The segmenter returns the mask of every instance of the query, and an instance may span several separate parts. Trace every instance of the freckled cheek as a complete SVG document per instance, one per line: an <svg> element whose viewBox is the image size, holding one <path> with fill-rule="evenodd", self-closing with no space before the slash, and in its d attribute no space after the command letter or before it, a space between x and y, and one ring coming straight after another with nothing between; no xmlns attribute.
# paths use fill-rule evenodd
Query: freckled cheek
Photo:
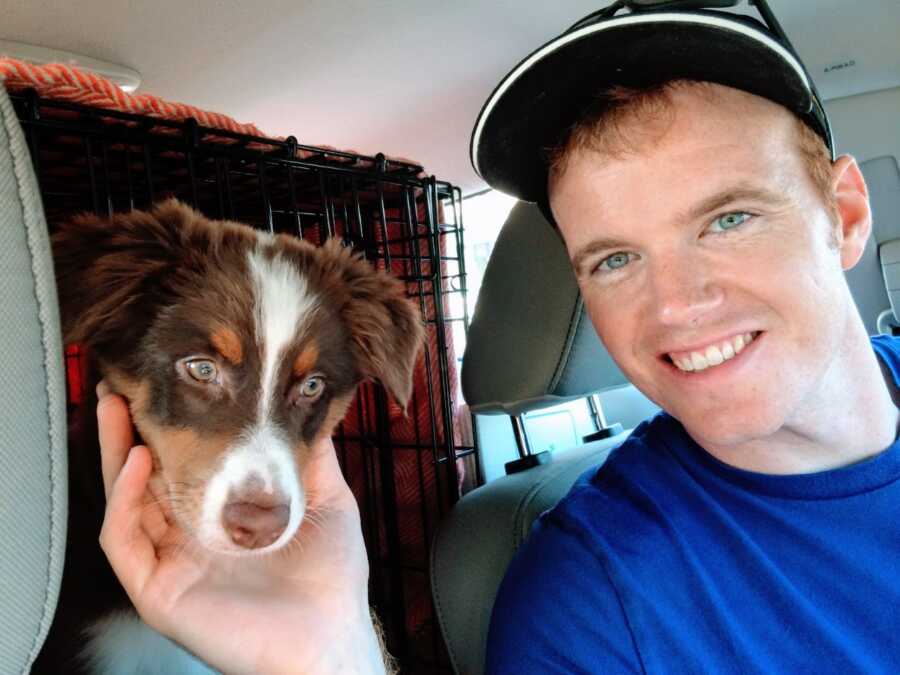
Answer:
<svg viewBox="0 0 900 675"><path fill-rule="evenodd" d="M821 305L828 302L828 293L824 293L821 284L823 271L810 266L810 262L800 257L783 256L779 253L774 255L780 260L762 259L748 259L747 267L740 278L741 288L752 307L760 304L759 310L764 313L773 312L789 323L797 322L801 316L821 316ZM804 318L799 322L806 323L809 318ZM748 274L747 270L753 270L752 276Z"/></svg>
<svg viewBox="0 0 900 675"><path fill-rule="evenodd" d="M154 459L154 471L151 477L151 490L176 516L181 524L192 531L196 529L200 517L206 484L213 473L222 455L233 439L221 436L205 437L191 430L167 428L144 424L140 433L150 448Z"/></svg>

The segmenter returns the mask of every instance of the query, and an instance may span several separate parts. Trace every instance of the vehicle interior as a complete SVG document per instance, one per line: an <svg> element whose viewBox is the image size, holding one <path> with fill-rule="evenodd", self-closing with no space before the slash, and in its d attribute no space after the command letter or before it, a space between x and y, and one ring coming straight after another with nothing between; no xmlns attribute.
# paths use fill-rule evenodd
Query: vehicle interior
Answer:
<svg viewBox="0 0 900 675"><path fill-rule="evenodd" d="M0 567L0 673L28 673L53 619L63 567L68 509L66 442L67 418L84 402L78 349L62 346L48 234L63 220L85 210L107 215L176 196L214 218L229 217L271 232L286 232L317 243L336 235L403 280L429 329L408 415L375 384L364 386L335 438L341 465L360 506L371 571L370 600L385 626L388 646L404 673L481 673L493 599L505 569L536 517L556 503L582 473L602 463L634 428L660 410L629 383L601 344L587 318L564 246L536 206L492 192L469 164L469 137L482 104L505 73L531 51L598 7L596 3L490 2L270 2L259 4L192 2L121 3L99 0L74 3L0 1L0 119L0 503L0 531L4 536ZM870 195L875 225L862 260L846 277L870 335L900 331L900 133L900 5L892 0L770 0L773 9L816 83L833 127L837 151L858 158ZM85 78L41 69L54 62L79 68ZM754 13L746 0L730 11Z"/></svg>

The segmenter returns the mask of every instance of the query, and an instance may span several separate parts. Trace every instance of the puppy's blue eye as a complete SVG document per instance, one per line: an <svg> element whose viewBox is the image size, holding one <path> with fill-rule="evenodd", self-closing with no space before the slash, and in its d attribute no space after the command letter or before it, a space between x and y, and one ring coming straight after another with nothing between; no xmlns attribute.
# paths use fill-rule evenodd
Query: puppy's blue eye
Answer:
<svg viewBox="0 0 900 675"><path fill-rule="evenodd" d="M185 363L185 367L189 375L194 379L202 383L209 383L213 382L217 379L218 373L217 367L213 361L206 359L195 359Z"/></svg>
<svg viewBox="0 0 900 675"><path fill-rule="evenodd" d="M312 398L319 396L324 388L324 379L320 376L312 376L305 380L301 387L300 392L303 397Z"/></svg>
<svg viewBox="0 0 900 675"><path fill-rule="evenodd" d="M733 229L741 225L751 218L751 214L744 212L734 212L720 216L713 221L710 226L710 230L714 232L720 232Z"/></svg>

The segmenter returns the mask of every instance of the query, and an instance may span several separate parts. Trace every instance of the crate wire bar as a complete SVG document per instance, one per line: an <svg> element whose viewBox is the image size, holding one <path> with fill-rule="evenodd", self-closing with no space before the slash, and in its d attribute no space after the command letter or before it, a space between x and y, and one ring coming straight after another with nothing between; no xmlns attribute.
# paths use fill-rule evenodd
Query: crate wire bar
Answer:
<svg viewBox="0 0 900 675"><path fill-rule="evenodd" d="M425 175L420 165L302 145L293 137L275 140L198 126L194 119L176 122L40 98L34 91L12 93L12 99L29 144L50 228L76 213L92 211L100 215L150 207L153 203L173 196L196 207L208 217L235 220L272 233L288 233L319 244L334 236L362 252L372 264L399 277L422 312L428 335L407 416L377 384L364 384L334 438L339 461L360 506L371 571L370 597L386 628L389 647L407 673L450 673L450 666L431 603L427 553L438 520L464 492L481 482L474 443L458 424L456 399L459 386L451 330L454 324L468 325L460 189ZM76 346L66 352L70 408L80 402L81 356Z"/></svg>

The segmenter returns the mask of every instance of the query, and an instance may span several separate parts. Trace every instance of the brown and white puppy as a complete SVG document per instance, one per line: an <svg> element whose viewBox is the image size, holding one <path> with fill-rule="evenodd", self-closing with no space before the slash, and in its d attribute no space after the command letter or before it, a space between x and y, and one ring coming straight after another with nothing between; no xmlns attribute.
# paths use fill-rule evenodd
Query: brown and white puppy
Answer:
<svg viewBox="0 0 900 675"><path fill-rule="evenodd" d="M404 407L411 393L412 372L423 337L422 321L399 280L376 270L334 239L320 248L288 235L272 236L233 222L211 221L173 199L147 212L136 211L106 220L84 215L62 226L52 238L65 342L86 346L95 372L127 398L138 433L154 452L154 492L164 495L173 516L192 540L212 551L231 556L258 555L276 551L295 538L306 508L304 469L314 442L333 433L361 381L377 378ZM70 515L67 557L59 612L35 672L101 672L124 667L109 645L93 644L94 670L73 658L86 647L82 632L88 625L107 625L110 611L130 607L96 544L104 509L95 428L86 425L70 452Z"/></svg>

